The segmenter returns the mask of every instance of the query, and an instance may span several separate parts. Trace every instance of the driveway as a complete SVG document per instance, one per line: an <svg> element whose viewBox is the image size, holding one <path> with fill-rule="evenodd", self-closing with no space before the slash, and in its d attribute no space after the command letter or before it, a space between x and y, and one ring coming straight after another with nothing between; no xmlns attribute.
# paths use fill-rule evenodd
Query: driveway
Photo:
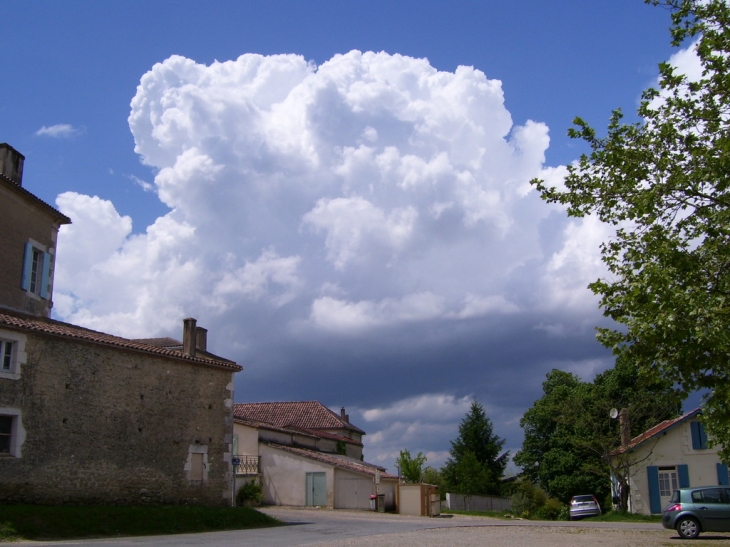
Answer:
<svg viewBox="0 0 730 547"><path fill-rule="evenodd" d="M49 542L30 542L26 544L41 545L92 547L175 547L179 546L234 547L295 547L299 546L324 547L483 547L486 543L491 547L561 547L595 545L603 547L662 547L686 544L674 532L662 529L659 524L519 521L507 521L485 518L454 516L450 518L426 518L358 511L269 507L264 512L287 523L283 527L261 529L167 536ZM701 535L709 541L693 541L692 546L730 547L730 535Z"/></svg>

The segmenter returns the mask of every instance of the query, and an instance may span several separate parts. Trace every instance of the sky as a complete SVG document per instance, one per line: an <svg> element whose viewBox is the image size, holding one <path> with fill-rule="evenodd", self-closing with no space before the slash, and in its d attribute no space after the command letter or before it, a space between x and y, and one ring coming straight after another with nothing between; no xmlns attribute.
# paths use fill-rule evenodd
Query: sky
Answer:
<svg viewBox="0 0 730 547"><path fill-rule="evenodd" d="M513 455L523 441L519 419L539 396L546 372L558 367L588 380L614 364L610 354L595 341L595 325L608 325L586 285L604 274L597 247L610 233L594 219L569 219L560 207L543 203L528 182L537 176L559 185L567 166L586 149L565 135L575 115L603 130L613 109L621 107L632 121L642 90L656 83L658 63L678 52L669 46L669 12L637 0L553 1L264 1L53 2L28 0L4 5L3 60L5 83L0 89L0 138L25 155L24 186L72 218L59 235L53 314L56 319L126 337L181 336L183 317L195 317L208 331L209 349L244 366L235 384L235 402L317 400L337 411L344 406L352 422L366 431L364 457L393 471L399 450L425 453L428 465L441 466L473 399L480 402Z"/></svg>

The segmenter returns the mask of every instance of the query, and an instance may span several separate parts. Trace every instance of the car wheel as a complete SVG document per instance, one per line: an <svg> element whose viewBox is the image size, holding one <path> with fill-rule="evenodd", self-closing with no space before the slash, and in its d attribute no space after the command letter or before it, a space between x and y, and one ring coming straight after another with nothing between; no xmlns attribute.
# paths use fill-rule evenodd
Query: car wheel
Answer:
<svg viewBox="0 0 730 547"><path fill-rule="evenodd" d="M698 537L700 533L700 527L698 522L694 518L688 517L684 517L677 522L676 529L680 536L685 539L694 539Z"/></svg>

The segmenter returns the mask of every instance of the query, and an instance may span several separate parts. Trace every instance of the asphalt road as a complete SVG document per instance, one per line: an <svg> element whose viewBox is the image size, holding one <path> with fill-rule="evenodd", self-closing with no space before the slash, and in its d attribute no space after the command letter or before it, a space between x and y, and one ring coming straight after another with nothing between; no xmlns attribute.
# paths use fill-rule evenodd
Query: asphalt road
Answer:
<svg viewBox="0 0 730 547"><path fill-rule="evenodd" d="M295 547L299 546L320 547L421 547L482 546L487 544L491 547L560 547L594 545L605 547L658 547L684 544L673 531L665 530L658 524L646 523L618 523L507 521L493 519L457 516L450 518L428 518L366 512L270 507L262 510L288 524L286 526L262 529L164 536L45 542L24 542L25 545L132 547L204 546L209 547ZM715 547L730 547L730 535L706 535L707 541L692 541L692 547L706 544Z"/></svg>

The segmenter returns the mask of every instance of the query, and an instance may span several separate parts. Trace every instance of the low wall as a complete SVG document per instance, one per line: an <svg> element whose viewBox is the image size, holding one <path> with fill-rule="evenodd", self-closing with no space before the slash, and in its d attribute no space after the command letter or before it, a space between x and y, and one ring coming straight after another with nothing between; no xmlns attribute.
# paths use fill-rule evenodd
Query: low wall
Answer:
<svg viewBox="0 0 730 547"><path fill-rule="evenodd" d="M445 508L450 510L473 511L505 511L511 509L510 499L494 496L464 495L447 493L444 504Z"/></svg>

